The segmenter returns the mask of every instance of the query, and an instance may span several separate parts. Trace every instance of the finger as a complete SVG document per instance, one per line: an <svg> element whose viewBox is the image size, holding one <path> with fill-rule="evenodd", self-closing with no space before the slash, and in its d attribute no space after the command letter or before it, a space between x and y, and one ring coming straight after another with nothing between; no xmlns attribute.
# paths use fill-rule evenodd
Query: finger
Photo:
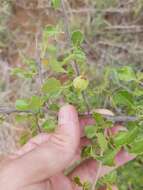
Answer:
<svg viewBox="0 0 143 190"><path fill-rule="evenodd" d="M113 185L109 187L111 188L109 189L113 190L118 190L117 186ZM99 190L107 190L108 188L105 186L98 189Z"/></svg>
<svg viewBox="0 0 143 190"><path fill-rule="evenodd" d="M38 146L46 142L48 142L49 138L50 138L51 134L42 133L38 135L29 140L24 146L17 151L8 157L12 159L18 158L18 157L23 155L31 151L37 147Z"/></svg>
<svg viewBox="0 0 143 190"><path fill-rule="evenodd" d="M71 182L68 178L61 173L62 174L59 174L43 182L37 184L33 184L29 186L24 187L24 188L21 189L24 190L73 190Z"/></svg>
<svg viewBox="0 0 143 190"><path fill-rule="evenodd" d="M49 187L49 182L52 190L73 190L71 181L65 176L61 173L62 174L59 174L51 178L50 177L50 182L49 181L47 182L48 184Z"/></svg>
<svg viewBox="0 0 143 190"><path fill-rule="evenodd" d="M62 107L59 113L59 126L55 133L51 135L47 142L44 143L39 146L33 150L25 154L19 158L14 160L11 165L11 171L17 171L18 173L19 178L17 182L18 183L23 184L25 180L28 183L34 183L48 178L63 170L69 163L73 159L75 152L76 152L79 145L80 135L78 116L76 111L73 106L67 105L63 107Z"/></svg>

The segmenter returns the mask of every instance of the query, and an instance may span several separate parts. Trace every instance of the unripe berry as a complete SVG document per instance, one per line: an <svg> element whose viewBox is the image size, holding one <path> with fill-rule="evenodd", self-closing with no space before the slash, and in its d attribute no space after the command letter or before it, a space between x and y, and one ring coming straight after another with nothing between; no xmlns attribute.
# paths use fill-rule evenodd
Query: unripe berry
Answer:
<svg viewBox="0 0 143 190"><path fill-rule="evenodd" d="M85 90L88 86L89 82L84 76L79 76L77 77L73 80L73 84L74 88L81 91Z"/></svg>

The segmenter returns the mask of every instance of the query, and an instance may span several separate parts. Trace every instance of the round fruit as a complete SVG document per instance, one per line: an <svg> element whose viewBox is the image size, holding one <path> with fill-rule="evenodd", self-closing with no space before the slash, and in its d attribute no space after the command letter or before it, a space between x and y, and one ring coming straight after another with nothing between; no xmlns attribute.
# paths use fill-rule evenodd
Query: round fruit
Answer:
<svg viewBox="0 0 143 190"><path fill-rule="evenodd" d="M80 90L81 91L85 90L88 86L89 82L86 78L82 76L80 76L76 77L73 81L73 84L74 88Z"/></svg>

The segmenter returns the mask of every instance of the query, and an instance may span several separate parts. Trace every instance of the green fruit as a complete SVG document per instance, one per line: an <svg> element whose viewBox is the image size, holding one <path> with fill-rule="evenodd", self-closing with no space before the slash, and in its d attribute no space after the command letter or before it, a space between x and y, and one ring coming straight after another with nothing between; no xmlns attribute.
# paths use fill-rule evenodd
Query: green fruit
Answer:
<svg viewBox="0 0 143 190"><path fill-rule="evenodd" d="M85 90L88 86L89 82L86 78L82 76L80 76L76 77L73 81L73 84L74 88L81 91Z"/></svg>

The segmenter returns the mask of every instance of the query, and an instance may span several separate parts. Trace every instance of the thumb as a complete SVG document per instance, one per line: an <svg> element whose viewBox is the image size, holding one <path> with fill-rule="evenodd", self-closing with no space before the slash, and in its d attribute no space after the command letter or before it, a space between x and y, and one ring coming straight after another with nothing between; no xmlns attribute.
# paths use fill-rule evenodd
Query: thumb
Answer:
<svg viewBox="0 0 143 190"><path fill-rule="evenodd" d="M21 185L27 185L39 182L44 180L60 172L70 163L74 156L79 144L80 136L79 123L78 119L78 115L74 107L70 105L66 105L61 108L59 112L59 125L55 133L52 134L48 139L48 141L44 142L22 156L18 158L13 160L10 165L11 165L11 170L12 172L16 171L18 178L16 183L18 183Z"/></svg>

